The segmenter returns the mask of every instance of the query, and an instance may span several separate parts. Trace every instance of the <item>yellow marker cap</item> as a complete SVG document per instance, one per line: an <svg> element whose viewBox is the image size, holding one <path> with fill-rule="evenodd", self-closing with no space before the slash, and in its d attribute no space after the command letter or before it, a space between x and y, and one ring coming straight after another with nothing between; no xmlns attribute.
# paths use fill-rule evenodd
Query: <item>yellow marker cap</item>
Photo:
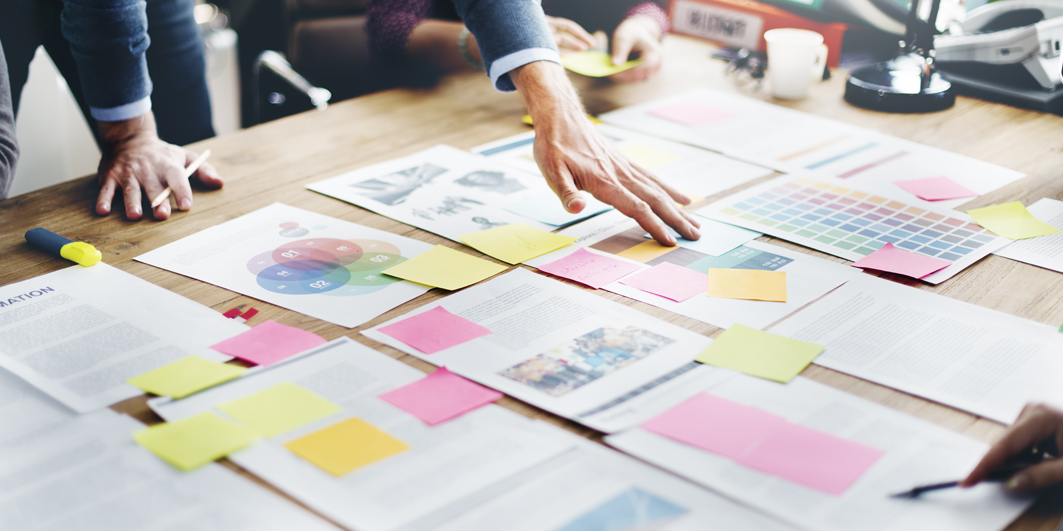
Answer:
<svg viewBox="0 0 1063 531"><path fill-rule="evenodd" d="M92 266L98 263L102 260L102 253L89 244L84 242L73 242L62 246L60 253L63 258L70 260L86 267Z"/></svg>

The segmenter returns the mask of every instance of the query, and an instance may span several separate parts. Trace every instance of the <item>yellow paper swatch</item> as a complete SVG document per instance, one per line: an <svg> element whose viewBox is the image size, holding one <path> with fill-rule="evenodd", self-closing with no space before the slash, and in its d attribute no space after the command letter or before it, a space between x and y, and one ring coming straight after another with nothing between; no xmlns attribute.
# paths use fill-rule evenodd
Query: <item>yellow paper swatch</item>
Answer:
<svg viewBox="0 0 1063 531"><path fill-rule="evenodd" d="M437 246L404 262L383 271L385 274L421 284L451 290L457 290L484 280L506 270L505 266L499 265L438 244Z"/></svg>
<svg viewBox="0 0 1063 531"><path fill-rule="evenodd" d="M525 124L530 126L534 126L533 120L531 116L526 114L522 116L521 121ZM588 114L587 117L592 123L596 125L604 123L596 117L592 115Z"/></svg>
<svg viewBox="0 0 1063 531"><path fill-rule="evenodd" d="M459 236L462 241L466 244L488 255L510 264L518 264L563 247L571 243L575 238L563 236L534 228L522 223L514 223L504 226Z"/></svg>
<svg viewBox="0 0 1063 531"><path fill-rule="evenodd" d="M694 358L698 362L726 368L763 378L786 383L799 373L824 350L823 346L787 338L738 324L734 324Z"/></svg>
<svg viewBox="0 0 1063 531"><path fill-rule="evenodd" d="M241 376L248 369L238 366L210 361L194 355L186 357L130 379L126 381L148 393L176 398L182 398L199 391Z"/></svg>
<svg viewBox="0 0 1063 531"><path fill-rule="evenodd" d="M619 65L613 64L611 55L599 50L588 50L586 51L566 54L561 57L562 65L569 70L588 77L605 77L634 68L644 61L640 59L628 61Z"/></svg>
<svg viewBox="0 0 1063 531"><path fill-rule="evenodd" d="M647 240L616 254L616 256L642 263L647 263L661 256L679 248L677 247L669 247L662 245L655 240L651 239Z"/></svg>
<svg viewBox="0 0 1063 531"><path fill-rule="evenodd" d="M778 302L787 302L786 272L738 269L713 269L708 270L708 287L707 294L711 297Z"/></svg>
<svg viewBox="0 0 1063 531"><path fill-rule="evenodd" d="M245 426L223 419L211 412L205 412L198 415L181 420L154 426L134 433L134 440L140 445L181 470L189 471L244 448L253 443L257 438L256 434Z"/></svg>
<svg viewBox="0 0 1063 531"><path fill-rule="evenodd" d="M358 418L353 417L346 420L287 443L284 446L294 453L336 477L340 477L357 469L382 459L409 449L408 445Z"/></svg>
<svg viewBox="0 0 1063 531"><path fill-rule="evenodd" d="M626 157L632 162L641 167L648 170L652 170L683 160L677 156L657 148L643 144L635 143L629 143L618 148L618 151Z"/></svg>
<svg viewBox="0 0 1063 531"><path fill-rule="evenodd" d="M971 216L977 224L999 235L1013 240L1024 239L1058 233L1061 231L1031 215L1021 202L1015 200L1014 202L969 210L967 214Z"/></svg>
<svg viewBox="0 0 1063 531"><path fill-rule="evenodd" d="M274 437L299 427L342 411L340 407L326 399L291 382L284 382L275 386L244 397L217 405L218 409L242 423L261 435L268 437Z"/></svg>

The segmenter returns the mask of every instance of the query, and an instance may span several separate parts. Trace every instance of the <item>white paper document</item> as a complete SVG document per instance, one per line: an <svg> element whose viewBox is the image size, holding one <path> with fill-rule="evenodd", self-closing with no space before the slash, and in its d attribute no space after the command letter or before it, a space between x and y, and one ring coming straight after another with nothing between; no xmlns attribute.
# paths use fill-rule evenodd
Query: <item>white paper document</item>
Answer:
<svg viewBox="0 0 1063 531"><path fill-rule="evenodd" d="M703 230L701 240L685 243L681 241L677 247L666 248L646 239L644 231L632 220L617 213L608 213L564 230L560 234L577 238L573 245L526 262L530 266L537 267L560 259L583 247L590 252L604 253L619 259L641 265L641 271L665 262L707 274L710 268L782 271L787 274L787 302L772 302L708 297L705 290L686 301L678 302L624 284L618 281L605 285L603 289L723 328L739 323L760 329L781 319L861 273L856 269L802 253L793 252L767 243L750 241L717 257L695 250L698 245L710 246L717 236L710 230ZM730 241L729 230L720 239Z"/></svg>
<svg viewBox="0 0 1063 531"><path fill-rule="evenodd" d="M998 250L993 254L1059 272L1063 272L1063 233L1015 241ZM1048 198L1043 198L1028 206L1027 210L1036 218L1058 229L1063 230L1063 202Z"/></svg>
<svg viewBox="0 0 1063 531"><path fill-rule="evenodd" d="M888 497L916 486L963 478L980 459L988 445L799 376L785 385L744 375L739 375L706 390L715 396L782 416L788 421L883 451L883 455L838 497L740 465L730 459L639 428L605 438L610 445L716 491L735 500L809 531L847 531L855 529L874 531L996 531L1004 528L1033 502L1034 497L1016 497L1007 493L999 483L983 484L970 489L949 489L924 494L916 499L897 499Z"/></svg>
<svg viewBox="0 0 1063 531"><path fill-rule="evenodd" d="M247 326L228 319L215 311L104 263L90 267L74 266L28 280L0 287L0 366L19 376L77 412L87 412L144 393L137 388L124 382L128 379L192 354L216 361L232 359L211 350L209 346L247 330Z"/></svg>
<svg viewBox="0 0 1063 531"><path fill-rule="evenodd" d="M709 382L728 377L732 372L694 362L694 357L711 342L709 338L560 282L523 269L516 269L416 310L372 329L362 331L364 335L536 406L604 432L618 431L651 417L690 396ZM491 334L427 355L381 332L380 328L437 307L487 328Z"/></svg>
<svg viewBox="0 0 1063 531"><path fill-rule="evenodd" d="M594 200L578 215L569 214L541 176L524 172L446 145L440 145L411 155L346 173L306 186L311 190L339 199L402 222L459 242L461 235L513 223L523 223L543 230L550 231L611 208ZM537 208L524 208L532 202Z"/></svg>
<svg viewBox="0 0 1063 531"><path fill-rule="evenodd" d="M1053 327L869 276L864 276L847 284L771 329L772 333L827 346L813 363L1007 424L1013 422L1027 402L1033 400L1058 401L1063 380L1063 336Z"/></svg>
<svg viewBox="0 0 1063 531"><path fill-rule="evenodd" d="M756 230L848 260L857 261L889 243L901 250L940 259L950 263L938 271L920 279L933 285L943 282L1011 241L982 228L965 214L947 210L939 211L917 206L894 195L879 195L852 187L837 179L788 176L749 188L698 210L698 215Z"/></svg>
<svg viewBox="0 0 1063 531"><path fill-rule="evenodd" d="M432 428L413 416L376 396L425 377L422 372L347 338L340 338L301 357L177 401L158 400L151 403L153 409L169 422L210 410L225 415L214 406L289 381L340 405L342 411L259 443L229 456L236 463L341 525L362 531L391 530L440 510L452 503L570 450L571 441L545 435L531 420L492 404ZM360 467L338 478L284 448L283 444L353 417L359 418L408 445L409 449Z"/></svg>
<svg viewBox="0 0 1063 531"><path fill-rule="evenodd" d="M603 124L598 126L599 131L627 158L683 192L702 198L711 196L745 183L775 173L771 169L747 163L696 147ZM473 148L473 152L529 173L541 174L533 154L534 131L532 131Z"/></svg>
<svg viewBox="0 0 1063 531"><path fill-rule="evenodd" d="M137 256L136 260L345 327L353 328L426 292L430 288L385 275L382 271L430 249L432 245L386 232L277 203Z"/></svg>

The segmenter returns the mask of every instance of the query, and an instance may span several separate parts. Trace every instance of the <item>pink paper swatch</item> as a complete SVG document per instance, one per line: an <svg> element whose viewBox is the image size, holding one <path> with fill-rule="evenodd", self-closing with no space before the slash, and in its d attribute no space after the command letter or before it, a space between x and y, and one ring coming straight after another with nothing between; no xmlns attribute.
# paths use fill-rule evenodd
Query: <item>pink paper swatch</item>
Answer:
<svg viewBox="0 0 1063 531"><path fill-rule="evenodd" d="M911 253L895 247L889 242L885 245L869 255L852 264L855 267L895 273L919 279L930 275L953 264L951 262L936 258Z"/></svg>
<svg viewBox="0 0 1063 531"><path fill-rule="evenodd" d="M667 262L663 262L647 270L620 280L621 283L678 302L682 302L698 294L703 294L707 293L708 278L705 274Z"/></svg>
<svg viewBox="0 0 1063 531"><path fill-rule="evenodd" d="M382 399L417 417L429 425L433 426L460 416L502 398L503 394L487 388L454 374L443 366L422 379L394 390L378 395Z"/></svg>
<svg viewBox="0 0 1063 531"><path fill-rule="evenodd" d="M441 306L432 309L378 329L381 332L410 346L426 354L432 354L491 333L489 329L449 312Z"/></svg>
<svg viewBox="0 0 1063 531"><path fill-rule="evenodd" d="M783 418L758 409L703 393L693 397L658 416L642 424L641 428L691 446L733 459L739 458L748 450L775 430L788 422Z"/></svg>
<svg viewBox="0 0 1063 531"><path fill-rule="evenodd" d="M900 181L893 181L896 185L922 199L929 201L936 201L980 196L980 194L969 189L944 176L939 177Z"/></svg>
<svg viewBox="0 0 1063 531"><path fill-rule="evenodd" d="M795 424L786 424L781 426L737 461L741 465L792 481L810 488L836 496L841 495L885 453L881 450Z"/></svg>
<svg viewBox="0 0 1063 531"><path fill-rule="evenodd" d="M574 252L565 257L553 262L538 267L539 270L557 276L578 282L596 289L613 282L638 270L639 265L625 262L609 257L591 253L580 247Z"/></svg>
<svg viewBox="0 0 1063 531"><path fill-rule="evenodd" d="M695 127L734 116L734 114L723 110L693 102L681 102L651 110L648 114L691 127Z"/></svg>
<svg viewBox="0 0 1063 531"><path fill-rule="evenodd" d="M313 333L297 328L277 323L270 319L247 331L211 346L213 350L259 365L268 366L304 351L326 343L325 339Z"/></svg>

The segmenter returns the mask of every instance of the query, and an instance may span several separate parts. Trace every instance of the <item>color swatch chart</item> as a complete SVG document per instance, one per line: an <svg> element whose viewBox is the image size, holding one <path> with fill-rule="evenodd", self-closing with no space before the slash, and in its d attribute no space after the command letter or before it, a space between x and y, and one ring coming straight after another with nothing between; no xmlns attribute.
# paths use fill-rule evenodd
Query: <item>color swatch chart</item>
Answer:
<svg viewBox="0 0 1063 531"><path fill-rule="evenodd" d="M718 220L759 231L853 261L867 256L888 242L901 249L949 261L954 264L922 280L936 284L948 278L1010 241L993 234L966 219L909 205L902 202L833 184L800 177L789 177L775 180L742 192L700 210L699 214Z"/></svg>
<svg viewBox="0 0 1063 531"><path fill-rule="evenodd" d="M640 226L623 232L588 246L593 249L611 254L651 266L666 262L707 274L709 269L732 269L777 270L794 261L789 258L743 245L717 257L679 246L671 247L663 247L652 240L644 237L644 231Z"/></svg>

